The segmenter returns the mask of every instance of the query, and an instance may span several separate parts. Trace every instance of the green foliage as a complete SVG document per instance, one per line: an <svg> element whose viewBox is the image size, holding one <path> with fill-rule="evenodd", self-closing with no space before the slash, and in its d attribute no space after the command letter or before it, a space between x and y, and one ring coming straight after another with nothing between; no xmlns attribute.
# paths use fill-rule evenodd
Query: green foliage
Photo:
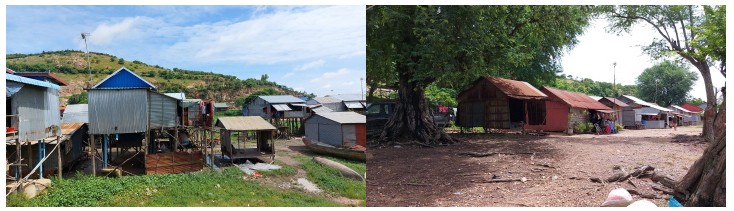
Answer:
<svg viewBox="0 0 734 211"><path fill-rule="evenodd" d="M19 196L8 197L8 206L78 207L101 206L210 206L337 206L339 205L326 199L300 192L265 187L256 181L242 179L242 172L236 168L226 168L223 172L207 171L192 173L134 176L127 176L119 178L84 176L79 175L74 178L62 180L54 180L47 193L29 200Z"/></svg>
<svg viewBox="0 0 734 211"><path fill-rule="evenodd" d="M67 104L87 104L88 102L88 93L86 92L82 92L82 93L71 95L73 96L70 96L68 101Z"/></svg>
<svg viewBox="0 0 734 211"><path fill-rule="evenodd" d="M240 97L236 97L234 103L235 103L235 107L239 108L243 107L243 105L247 104L245 103L246 101L246 97L242 96L238 96Z"/></svg>
<svg viewBox="0 0 734 211"><path fill-rule="evenodd" d="M666 107L672 104L679 105L685 102L688 97L688 93L692 90L694 83L698 78L697 73L689 71L682 64L666 61L646 69L638 77L636 82L639 90L638 97L645 101L656 102L662 106Z"/></svg>
<svg viewBox="0 0 734 211"><path fill-rule="evenodd" d="M456 98L458 93L454 89L446 88L440 88L437 86L432 84L427 87L425 93L426 99L430 104L435 105L441 105L453 107L457 107L458 105Z"/></svg>
<svg viewBox="0 0 734 211"><path fill-rule="evenodd" d="M624 126L621 124L615 123L616 131L622 131L624 130Z"/></svg>
<svg viewBox="0 0 734 211"><path fill-rule="evenodd" d="M262 76L261 74L261 79L259 80L263 81L267 81L269 77L267 74L263 74Z"/></svg>
<svg viewBox="0 0 734 211"><path fill-rule="evenodd" d="M698 49L696 57L704 58L709 57L711 61L718 61L720 70L725 70L726 62L726 6L713 6L704 5L704 19L700 26L695 26L691 27L691 31L699 35L690 41L691 45L695 48Z"/></svg>
<svg viewBox="0 0 734 211"><path fill-rule="evenodd" d="M329 167L322 166L309 157L300 155L295 157L295 159L301 162L304 168L308 173L307 178L317 184L321 188L328 192L337 194L349 198L366 200L366 183L362 181L358 181L344 177L336 170ZM366 170L366 165L364 162L360 162L329 157L324 157L343 164L359 173L363 176Z"/></svg>
<svg viewBox="0 0 734 211"><path fill-rule="evenodd" d="M586 124L582 123L577 123L573 125L574 133L581 134L581 133L585 133L587 130L588 129Z"/></svg>
<svg viewBox="0 0 734 211"><path fill-rule="evenodd" d="M686 101L686 102L696 106L706 103L705 102L703 99L699 98L692 98Z"/></svg>
<svg viewBox="0 0 734 211"><path fill-rule="evenodd" d="M117 63L121 65L125 63L123 62L125 62L123 58L119 58L117 62Z"/></svg>
<svg viewBox="0 0 734 211"><path fill-rule="evenodd" d="M580 79L582 80L574 79L569 76L562 75L558 78L557 78L551 86L559 89L583 93L589 95L593 96L606 97L616 97L620 95L637 95L637 85L624 85L618 84L615 92L615 87L613 83L605 82L600 82L594 81L590 79Z"/></svg>
<svg viewBox="0 0 734 211"><path fill-rule="evenodd" d="M396 82L399 74L405 74L411 82L415 82L415 86L423 87L437 81L440 87L448 87L461 90L479 76L491 75L527 81L537 86L552 81L559 70L558 60L563 50L577 43L576 36L581 34L588 23L592 12L591 7L581 6L377 6L367 10L367 63L370 68L367 72L368 84L384 84L391 85Z"/></svg>

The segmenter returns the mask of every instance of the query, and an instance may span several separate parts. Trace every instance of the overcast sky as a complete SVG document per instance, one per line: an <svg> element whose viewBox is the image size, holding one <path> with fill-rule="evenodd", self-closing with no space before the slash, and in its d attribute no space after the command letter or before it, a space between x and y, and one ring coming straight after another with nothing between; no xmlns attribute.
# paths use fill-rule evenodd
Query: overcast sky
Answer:
<svg viewBox="0 0 734 211"><path fill-rule="evenodd" d="M625 85L630 85L634 84L638 76L646 69L660 62L661 61L653 61L650 56L642 52L641 47L649 44L660 35L653 28L639 23L629 34L624 33L619 36L612 33L606 33L605 28L609 25L605 19L600 19L595 21L588 27L583 35L578 38L580 43L562 57L562 64L564 73L575 77L584 78L588 78L596 81L613 82L614 78L614 68L612 64L616 61L616 79L617 83ZM706 100L706 95L703 81L698 70L690 64L689 69L699 75L699 79L695 84L689 95ZM712 78L715 87L720 87L724 85L725 78L718 72L718 68L712 67Z"/></svg>
<svg viewBox="0 0 734 211"><path fill-rule="evenodd" d="M361 93L360 78L365 77L366 64L365 60L366 46L365 13L364 6L133 6L7 6L6 53L36 53L69 49L84 51L84 44L79 34L83 32L92 33L88 43L90 51L111 54L131 61L138 60L149 64L172 68L206 71L237 76L241 79L258 78L263 74L268 74L271 81L299 90L320 95L347 93Z"/></svg>

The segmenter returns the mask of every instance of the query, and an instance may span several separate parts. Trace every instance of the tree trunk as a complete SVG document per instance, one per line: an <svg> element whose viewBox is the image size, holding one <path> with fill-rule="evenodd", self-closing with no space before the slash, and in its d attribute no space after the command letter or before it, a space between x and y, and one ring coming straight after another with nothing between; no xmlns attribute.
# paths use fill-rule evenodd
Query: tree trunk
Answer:
<svg viewBox="0 0 734 211"><path fill-rule="evenodd" d="M429 108L425 99L425 89L424 82L411 80L412 76L411 71L399 71L399 82L398 99L394 113L388 121L379 138L379 143L408 142L424 145L433 145L453 143L455 141L439 128L435 124Z"/></svg>
<svg viewBox="0 0 734 211"><path fill-rule="evenodd" d="M716 112L716 97L714 93L714 88L709 67L707 63L703 62L703 63L689 57L686 57L700 72L705 84L707 107L704 112L703 133L703 138L710 143L715 139L714 134L714 121L717 115Z"/></svg>
<svg viewBox="0 0 734 211"><path fill-rule="evenodd" d="M704 152L703 156L696 161L684 177L680 180L676 186L676 191L686 196L683 202L685 206L726 206L726 177L725 179L726 167L725 131L726 97L725 92L722 92L723 96L723 101L719 111L715 116L713 139L710 144ZM713 113L714 109L707 109L706 113Z"/></svg>

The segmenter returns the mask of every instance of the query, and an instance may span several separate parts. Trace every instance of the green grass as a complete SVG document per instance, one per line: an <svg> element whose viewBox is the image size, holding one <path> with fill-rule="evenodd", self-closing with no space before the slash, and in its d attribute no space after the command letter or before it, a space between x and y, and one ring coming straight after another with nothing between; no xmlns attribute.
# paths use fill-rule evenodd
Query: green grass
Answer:
<svg viewBox="0 0 734 211"><path fill-rule="evenodd" d="M365 182L351 179L342 176L337 170L318 164L309 157L299 155L294 158L301 162L305 171L307 171L307 178L311 181L318 185L318 187L330 193L336 194L348 198L366 200L366 186ZM330 157L324 157L326 158L343 164L353 169L362 175L364 175L366 168L366 164L362 162L351 161L347 160Z"/></svg>
<svg viewBox="0 0 734 211"><path fill-rule="evenodd" d="M192 173L160 175L130 176L119 178L96 177L79 175L71 179L67 179L62 181L56 180L47 193L32 199L26 199L22 196L15 194L6 198L8 207L27 206L59 207L64 206L78 207L97 206L174 206L178 207L195 206L341 206L327 199L297 191L283 190L264 186L257 181L249 181L241 179L242 173L238 168L226 168L223 172L207 171Z"/></svg>

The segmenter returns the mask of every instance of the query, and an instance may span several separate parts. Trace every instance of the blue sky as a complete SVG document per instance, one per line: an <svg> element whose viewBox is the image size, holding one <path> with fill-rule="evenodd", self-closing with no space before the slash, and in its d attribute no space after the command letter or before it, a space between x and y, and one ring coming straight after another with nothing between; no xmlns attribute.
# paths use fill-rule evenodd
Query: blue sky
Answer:
<svg viewBox="0 0 734 211"><path fill-rule="evenodd" d="M365 77L366 64L365 59L365 6L7 6L6 35L6 53L38 53L48 51L71 49L84 51L84 43L80 36L81 31L91 33L88 43L90 51L111 54L129 60L138 60L149 64L172 68L206 71L237 76L242 79L251 78L259 79L262 74L268 74L271 81L321 96L330 94L351 93L361 93L360 79Z"/></svg>

